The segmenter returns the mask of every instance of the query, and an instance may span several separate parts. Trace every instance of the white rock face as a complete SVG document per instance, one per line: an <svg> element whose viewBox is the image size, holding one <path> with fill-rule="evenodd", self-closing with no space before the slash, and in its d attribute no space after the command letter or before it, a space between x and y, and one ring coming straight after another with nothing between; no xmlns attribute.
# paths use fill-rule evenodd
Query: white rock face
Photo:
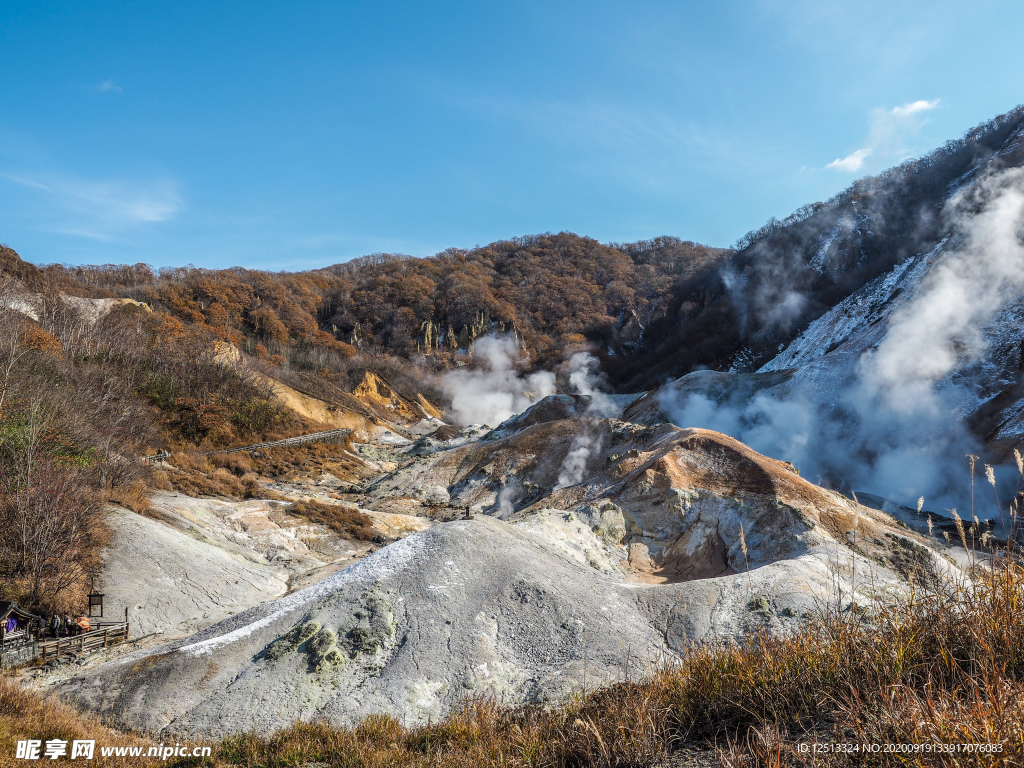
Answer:
<svg viewBox="0 0 1024 768"><path fill-rule="evenodd" d="M451 499L448 491L444 486L434 485L417 487L416 492L416 496L421 499L429 506L443 506L448 504Z"/></svg>
<svg viewBox="0 0 1024 768"><path fill-rule="evenodd" d="M165 612L182 628L190 612L213 625L160 646L142 649L55 683L59 692L114 723L163 735L270 732L299 720L350 724L379 712L409 723L438 719L471 695L491 695L507 703L557 701L582 687L635 678L699 641L741 641L753 631L790 632L822 604L864 603L951 566L889 517L808 482L784 462L773 460L718 432L610 419L564 418L563 400L554 400L499 433L422 453L374 450L395 459L395 467L362 487L358 504L379 510L370 513L377 533L401 539L334 573L344 553L318 527L288 514L288 505L265 501L231 502L158 494L153 505L162 522L133 517L125 523L126 535L159 551L123 548L117 591L131 595L130 562L148 557L152 565L140 570L152 604L171 603ZM591 445L584 482L564 488L559 481L560 467L583 435ZM639 420L658 408L640 399L632 406ZM386 510L427 508L432 520ZM465 508L475 509L474 519L460 519ZM229 616L244 602L256 606Z"/></svg>
<svg viewBox="0 0 1024 768"><path fill-rule="evenodd" d="M884 515L806 482L783 464L759 455L728 437L704 430L653 429L610 420L603 426L638 448L609 447L608 473L589 486L595 497L568 509L538 505L519 510L508 522L487 515L438 524L384 548L319 583L231 617L188 638L132 654L61 683L58 689L81 705L123 725L164 734L266 732L302 719L350 724L371 713L386 713L410 723L439 718L469 695L489 694L509 703L558 700L577 688L636 676L695 642L742 639L759 628L782 633L798 628L803 617L827 603L850 606L906 587L906 574L928 575L950 566ZM525 444L510 436L481 447L483 460L504 461L500 452ZM528 442L545 434L566 444L565 426L533 426ZM856 524L862 533L854 551L844 534ZM550 497L573 500L581 489L556 490ZM464 448L454 462L473 475Z"/></svg>
<svg viewBox="0 0 1024 768"><path fill-rule="evenodd" d="M127 606L132 637L162 632L171 636L187 634L261 602L283 595L287 589L287 571L254 553L247 553L240 548L230 551L134 513L115 508L106 512L105 519L114 531L114 539L104 553L104 565L98 590L105 593L105 621L122 620Z"/></svg>
<svg viewBox="0 0 1024 768"><path fill-rule="evenodd" d="M571 515L549 509L515 526L486 516L438 525L394 544L318 584L230 618L190 638L127 656L64 683L60 690L81 704L125 725L170 735L274 730L300 719L350 723L367 714L383 711L409 723L438 718L469 694L491 693L508 702L556 699L581 686L585 673L588 685L641 675L648 665L703 639L737 639L760 626L784 631L829 594L836 568L864 600L864 589L883 590L899 583L892 573L854 554L836 565L833 548L815 546L799 557L717 579L653 586L629 585L586 560L600 549L599 541Z"/></svg>

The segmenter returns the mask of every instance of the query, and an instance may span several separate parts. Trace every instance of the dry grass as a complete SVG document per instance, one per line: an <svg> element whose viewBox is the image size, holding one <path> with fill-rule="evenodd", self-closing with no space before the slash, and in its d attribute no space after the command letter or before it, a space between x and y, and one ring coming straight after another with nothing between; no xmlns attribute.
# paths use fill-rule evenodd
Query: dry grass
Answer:
<svg viewBox="0 0 1024 768"><path fill-rule="evenodd" d="M174 451L171 460L177 471L154 471L153 486L168 488L193 497L215 496L239 499L260 498L281 499L281 496L259 485L259 477L290 481L319 476L326 472L347 480L357 480L367 476L368 471L364 463L345 451L355 451L348 436L341 443L312 443L264 449L252 453L208 454L183 448Z"/></svg>
<svg viewBox="0 0 1024 768"><path fill-rule="evenodd" d="M127 484L113 487L106 492L107 501L124 506L139 514L147 514L151 505L149 484L141 480L137 480Z"/></svg>
<svg viewBox="0 0 1024 768"><path fill-rule="evenodd" d="M228 457L218 455L208 456L198 452L180 451L173 454L173 463L177 471L167 473L168 480L175 491L194 497L210 496L234 498L258 498L258 484L252 476L247 483L243 480L252 467L245 463L244 454L227 454L232 457L239 456L234 462L223 461Z"/></svg>
<svg viewBox="0 0 1024 768"><path fill-rule="evenodd" d="M294 503L289 512L303 517L311 522L326 525L345 538L363 541L371 541L375 534L370 517L359 511L356 507L341 505L334 505L312 500L305 500Z"/></svg>
<svg viewBox="0 0 1024 768"><path fill-rule="evenodd" d="M349 434L337 442L320 442L278 447L258 451L256 455L249 457L256 472L264 476L284 480L292 480L307 476L315 476L327 472L341 479L355 481L370 475L364 463L354 456L356 449Z"/></svg>
<svg viewBox="0 0 1024 768"><path fill-rule="evenodd" d="M1024 567L1004 562L994 569L977 571L975 583L948 584L938 590L881 606L869 624L855 612L825 615L813 621L801 634L786 639L757 635L745 646L696 646L677 663L640 682L626 682L578 696L561 707L504 707L485 699L472 701L437 723L410 728L387 716L368 717L356 728L340 728L320 723L298 724L272 735L248 734L227 738L215 749L214 765L297 766L312 762L352 768L432 766L454 768L485 766L550 766L558 768L671 765L672 754L711 746L723 766L829 765L915 765L1007 766L1024 764ZM1000 745L1002 752L962 754L825 754L812 758L798 751L800 742L903 744L976 743ZM51 733L20 712L54 706L12 691L7 684L0 725L5 750L16 732ZM57 709L67 721L59 727L74 728L69 711Z"/></svg>
<svg viewBox="0 0 1024 768"><path fill-rule="evenodd" d="M15 759L17 741L31 739L49 740L58 739L67 741L70 749L71 741L78 739L93 739L106 746L138 746L149 741L139 736L121 734L106 727L96 718L81 715L69 706L24 690L16 681L7 676L0 676L0 766L32 765L31 761ZM111 758L100 761L97 749L95 762L99 762L106 766L138 766L147 763L137 758Z"/></svg>

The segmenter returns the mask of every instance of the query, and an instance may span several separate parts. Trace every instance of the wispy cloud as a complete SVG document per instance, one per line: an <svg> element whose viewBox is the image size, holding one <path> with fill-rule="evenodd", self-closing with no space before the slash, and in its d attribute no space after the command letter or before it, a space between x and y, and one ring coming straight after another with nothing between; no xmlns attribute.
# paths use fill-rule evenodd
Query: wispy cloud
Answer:
<svg viewBox="0 0 1024 768"><path fill-rule="evenodd" d="M703 164L745 168L764 164L771 153L761 147L751 147L749 141L742 142L722 131L714 130L666 111L619 102L596 100L523 99L512 97L450 95L448 102L477 116L519 125L536 140L559 147L565 167L577 173L606 179L612 175L633 186L663 194L666 188L685 183L687 169Z"/></svg>
<svg viewBox="0 0 1024 768"><path fill-rule="evenodd" d="M98 93L109 93L111 92L118 93L122 92L123 88L111 80L106 80L96 86L93 90Z"/></svg>
<svg viewBox="0 0 1024 768"><path fill-rule="evenodd" d="M934 109L939 103L939 99L929 101L927 100L919 100L900 106L895 107L891 110L891 114L898 118L906 118L918 113Z"/></svg>
<svg viewBox="0 0 1024 768"><path fill-rule="evenodd" d="M170 220L183 209L183 199L176 181L168 179L145 180L111 179L96 180L63 174L45 173L3 173L0 177L30 191L36 202L24 201L37 211L33 217L45 224L46 228L93 239L114 240L136 227Z"/></svg>
<svg viewBox="0 0 1024 768"><path fill-rule="evenodd" d="M915 150L920 151L919 147L914 146L913 141L917 136L924 121L923 115L939 105L940 99L918 100L888 109L876 109L872 111L871 126L863 147L842 158L827 164L825 168L845 172L856 172L861 170L869 156L879 163L898 163L913 155Z"/></svg>
<svg viewBox="0 0 1024 768"><path fill-rule="evenodd" d="M832 161L825 167L850 172L857 172L863 165L865 160L873 151L869 148L861 148L843 158Z"/></svg>

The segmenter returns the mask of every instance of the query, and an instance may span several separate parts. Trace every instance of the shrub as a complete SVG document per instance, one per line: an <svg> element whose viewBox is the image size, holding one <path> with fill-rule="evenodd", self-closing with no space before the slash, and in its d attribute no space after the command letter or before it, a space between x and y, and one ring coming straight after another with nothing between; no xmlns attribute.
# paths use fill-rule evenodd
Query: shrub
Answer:
<svg viewBox="0 0 1024 768"><path fill-rule="evenodd" d="M229 406L231 423L238 428L246 432L260 434L264 432L281 419L283 415L279 406L267 400L248 399L232 401Z"/></svg>
<svg viewBox="0 0 1024 768"><path fill-rule="evenodd" d="M149 485L143 481L134 481L128 484L112 487L106 494L107 500L124 506L139 514L146 514L150 508Z"/></svg>
<svg viewBox="0 0 1024 768"><path fill-rule="evenodd" d="M237 476L242 477L249 473L253 472L254 466L249 454L241 452L214 454L208 458L208 462L214 466L227 469Z"/></svg>
<svg viewBox="0 0 1024 768"><path fill-rule="evenodd" d="M294 514L301 516L314 523L325 525L346 538L363 541L370 541L375 534L372 524L371 518L354 507L348 506L333 505L313 500L307 500L294 503L290 511Z"/></svg>

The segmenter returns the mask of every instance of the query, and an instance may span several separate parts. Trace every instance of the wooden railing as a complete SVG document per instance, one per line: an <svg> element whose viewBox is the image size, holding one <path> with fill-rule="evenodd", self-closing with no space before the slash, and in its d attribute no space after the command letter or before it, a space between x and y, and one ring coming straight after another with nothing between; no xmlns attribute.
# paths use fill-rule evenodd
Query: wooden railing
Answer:
<svg viewBox="0 0 1024 768"><path fill-rule="evenodd" d="M109 645L127 640L129 636L129 624L125 622L94 625L91 631L85 632L78 635L38 643L38 657L44 662L49 659L58 658L61 654L76 652L83 654L87 652L107 647Z"/></svg>
<svg viewBox="0 0 1024 768"><path fill-rule="evenodd" d="M321 441L345 436L351 433L352 429L337 429L307 434L285 439L260 443L227 449L223 449L206 452L204 455L224 454L305 443ZM146 464L167 460L171 458L171 454L167 452L162 452L152 456L140 457L135 461Z"/></svg>
<svg viewBox="0 0 1024 768"><path fill-rule="evenodd" d="M235 448L210 451L206 455L231 453L266 448L313 442L344 436L351 433L352 429L336 429L327 431L308 434L280 440L260 443Z"/></svg>
<svg viewBox="0 0 1024 768"><path fill-rule="evenodd" d="M27 639L32 636L25 630L19 630L21 631L4 632L0 632L0 647L7 643L18 642Z"/></svg>

